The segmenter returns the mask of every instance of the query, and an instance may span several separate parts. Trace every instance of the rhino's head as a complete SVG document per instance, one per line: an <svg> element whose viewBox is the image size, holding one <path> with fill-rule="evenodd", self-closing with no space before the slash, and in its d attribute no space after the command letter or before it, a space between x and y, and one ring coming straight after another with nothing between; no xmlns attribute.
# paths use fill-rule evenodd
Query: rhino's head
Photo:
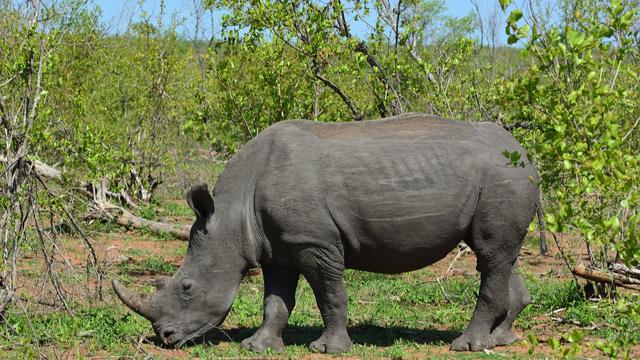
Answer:
<svg viewBox="0 0 640 360"><path fill-rule="evenodd" d="M230 309L247 264L240 251L237 231L230 227L227 215L222 214L224 209L214 212L214 202L205 184L191 189L186 198L196 215L196 221L192 227L187 254L181 267L172 277L156 280L156 292L150 295L135 294L124 287L116 279L112 283L116 293L123 303L137 313L151 321L154 331L164 344L179 347L189 340L203 334L222 323Z"/></svg>

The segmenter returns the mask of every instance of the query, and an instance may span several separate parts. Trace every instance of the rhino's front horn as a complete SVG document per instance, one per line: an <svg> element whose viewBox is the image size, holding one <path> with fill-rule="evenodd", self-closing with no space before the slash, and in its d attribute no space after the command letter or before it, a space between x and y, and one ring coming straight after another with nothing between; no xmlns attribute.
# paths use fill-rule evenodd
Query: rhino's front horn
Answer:
<svg viewBox="0 0 640 360"><path fill-rule="evenodd" d="M148 295L142 295L133 293L125 287L117 280L113 280L112 285L117 295L124 304L135 312L149 320L154 321L151 316L151 308Z"/></svg>

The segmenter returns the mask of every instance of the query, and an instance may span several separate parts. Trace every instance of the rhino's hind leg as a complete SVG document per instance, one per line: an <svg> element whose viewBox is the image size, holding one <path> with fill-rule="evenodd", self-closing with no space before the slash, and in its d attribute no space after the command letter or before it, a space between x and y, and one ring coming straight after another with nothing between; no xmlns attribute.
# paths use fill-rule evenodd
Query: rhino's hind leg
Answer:
<svg viewBox="0 0 640 360"><path fill-rule="evenodd" d="M491 337L496 346L502 346L510 344L518 340L512 329L512 324L523 308L527 306L530 302L530 296L522 277L518 272L518 263L516 262L513 266L509 281L509 294L510 306L506 317L502 322L495 324L494 329L491 334Z"/></svg>
<svg viewBox="0 0 640 360"><path fill-rule="evenodd" d="M502 321L506 316L509 308L508 291L508 282L510 270L510 265L502 264L499 266L494 266L481 270L481 282L479 294L474 312L472 318L463 334L452 342L451 349L459 351L477 351L494 348L495 344L490 334L494 323Z"/></svg>
<svg viewBox="0 0 640 360"><path fill-rule="evenodd" d="M287 324L289 316L295 305L295 293L299 277L299 273L295 270L283 269L270 266L266 266L262 268L264 280L264 308L263 323L254 335L241 341L242 346L251 351L259 352L263 352L269 349L276 352L280 352L284 350L284 343L282 339L282 333Z"/></svg>
<svg viewBox="0 0 640 360"><path fill-rule="evenodd" d="M336 354L348 351L352 346L352 342L347 332L347 296L343 279L344 263L337 249L331 249L311 247L299 248L295 254L301 271L313 290L325 327L321 336L310 344L310 350L317 352Z"/></svg>
<svg viewBox="0 0 640 360"><path fill-rule="evenodd" d="M530 185L526 183L526 187L521 187L522 182L497 182L485 187L480 197L472 225L470 238L467 242L477 255L477 268L481 274L480 290L473 316L463 334L452 342L451 349L461 351L476 351L494 348L497 339L501 343L512 341L510 329L511 323L521 308L518 304L510 316L509 311L512 306L510 299L510 285L521 290L518 276L512 281L512 275L520 247L525 237L528 225L533 218L536 195L533 191L528 193ZM504 323L504 327L492 337L492 331Z"/></svg>

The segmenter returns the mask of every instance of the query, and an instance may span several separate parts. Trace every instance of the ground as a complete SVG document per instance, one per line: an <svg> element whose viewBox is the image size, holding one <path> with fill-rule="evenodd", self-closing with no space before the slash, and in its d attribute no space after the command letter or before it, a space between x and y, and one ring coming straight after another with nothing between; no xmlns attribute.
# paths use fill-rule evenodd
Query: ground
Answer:
<svg viewBox="0 0 640 360"><path fill-rule="evenodd" d="M457 249L439 263L419 271L398 275L387 275L350 271L345 275L349 296L349 331L355 345L352 351L339 357L311 353L306 348L321 332L322 322L309 285L302 279L297 294L297 304L284 336L287 347L283 354L266 354L260 357L318 359L341 358L407 358L424 359L453 357L463 359L490 358L542 358L566 355L590 358L604 357L608 354L623 358L620 347L630 349L629 358L640 358L640 328L638 298L628 293L619 293L617 302L607 299L585 300L553 243L550 244L551 256L539 256L537 237L532 235L526 242L521 253L521 270L534 301L516 321L515 327L521 341L513 345L479 353L452 353L448 345L464 328L472 313L479 282L473 252ZM43 354L49 357L66 359L85 358L254 358L258 356L241 348L239 342L254 332L262 320L262 276L247 277L242 284L229 316L221 328L206 337L177 350L163 348L154 336L149 322L126 309L117 299L107 281L103 281L102 300L95 300L96 279L86 274L69 275L69 279L85 279L79 286L68 286L64 291L81 300L68 304L73 316L56 304L55 294L44 286L39 272L42 267L33 257L25 260L21 276L34 279L18 291L21 301L7 315L7 323L0 335L0 357L14 358L33 357ZM186 242L141 231L132 231L110 225L92 224L89 232L106 279L116 278L141 291L151 292L154 277L172 274L179 266L186 251ZM147 216L179 223L190 223L193 216L183 200L167 201L145 210ZM75 268L81 269L87 260L87 252L78 236L61 235L68 259ZM574 262L584 259L585 251L572 236L560 236L559 241Z"/></svg>

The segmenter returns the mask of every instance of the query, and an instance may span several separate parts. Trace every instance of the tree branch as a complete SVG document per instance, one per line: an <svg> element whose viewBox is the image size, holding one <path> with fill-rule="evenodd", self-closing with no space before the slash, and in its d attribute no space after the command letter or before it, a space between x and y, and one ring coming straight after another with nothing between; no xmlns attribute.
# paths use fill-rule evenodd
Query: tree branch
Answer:
<svg viewBox="0 0 640 360"><path fill-rule="evenodd" d="M128 211L121 207L112 205L113 208L120 211L120 215L116 218L116 222L121 225L138 229L147 229L156 233L167 233L179 239L188 241L190 237L190 227L183 225L177 225L153 221L142 218L134 215Z"/></svg>
<svg viewBox="0 0 640 360"><path fill-rule="evenodd" d="M398 95L396 92L390 85L384 70L376 59L371 55L365 42L360 40L353 50L364 55L368 64L374 71L378 79L383 85L386 91L392 91L394 94L399 105L401 103ZM350 40L351 36L348 28L340 0L333 0L331 3L334 11L337 15L337 27L340 35ZM380 102L380 116L385 117L390 113L394 115L397 115L402 112L401 107L392 107L392 111L389 112L384 102ZM398 34L397 26L392 26L393 30ZM399 13L400 4L398 4L398 11Z"/></svg>
<svg viewBox="0 0 640 360"><path fill-rule="evenodd" d="M358 110L350 99L337 85L321 75L320 68L315 59L313 61L314 72L314 76L323 83L330 88L338 95L340 96L344 103L348 106L352 113L354 120L359 121L363 120L363 114Z"/></svg>
<svg viewBox="0 0 640 360"><path fill-rule="evenodd" d="M607 273L596 269L588 268L583 264L581 263L571 270L574 275L581 277L585 279L601 283L610 284L638 291L640 291L640 280L635 279L615 273Z"/></svg>

